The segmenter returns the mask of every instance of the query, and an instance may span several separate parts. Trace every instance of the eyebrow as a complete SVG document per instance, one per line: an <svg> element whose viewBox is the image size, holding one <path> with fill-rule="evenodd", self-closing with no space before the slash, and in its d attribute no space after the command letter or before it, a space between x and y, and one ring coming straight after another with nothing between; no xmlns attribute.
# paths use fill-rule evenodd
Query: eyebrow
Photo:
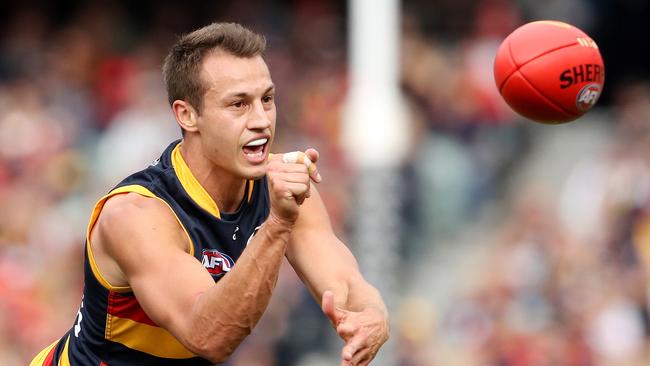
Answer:
<svg viewBox="0 0 650 366"><path fill-rule="evenodd" d="M241 98L246 98L250 96L250 94L245 92L234 92L236 93L228 94L224 97L227 98L234 98L232 97ZM276 85L272 84L264 91L263 95L265 95L269 93L270 92L275 90L275 86Z"/></svg>

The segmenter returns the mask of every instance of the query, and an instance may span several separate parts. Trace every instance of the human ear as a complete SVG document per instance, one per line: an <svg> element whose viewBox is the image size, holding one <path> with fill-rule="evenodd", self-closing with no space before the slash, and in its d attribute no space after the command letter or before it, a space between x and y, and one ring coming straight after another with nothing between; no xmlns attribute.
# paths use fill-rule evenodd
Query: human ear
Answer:
<svg viewBox="0 0 650 366"><path fill-rule="evenodd" d="M181 100L175 100L172 105L172 110L177 122L181 128L185 131L190 132L196 132L198 128L197 127L197 114L193 107L188 102Z"/></svg>

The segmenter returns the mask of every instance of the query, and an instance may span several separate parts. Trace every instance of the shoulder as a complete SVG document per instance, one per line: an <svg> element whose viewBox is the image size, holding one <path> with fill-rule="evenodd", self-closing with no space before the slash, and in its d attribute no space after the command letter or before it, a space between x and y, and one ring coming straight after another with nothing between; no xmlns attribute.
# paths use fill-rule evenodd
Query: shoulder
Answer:
<svg viewBox="0 0 650 366"><path fill-rule="evenodd" d="M104 221L116 223L128 223L135 219L146 219L149 215L160 216L164 216L169 210L165 203L159 199L152 197L147 197L137 193L132 192L128 193L118 194L111 197L105 202L100 215L100 221Z"/></svg>
<svg viewBox="0 0 650 366"><path fill-rule="evenodd" d="M104 239L107 244L117 245L143 236L150 237L157 237L162 235L183 240L182 229L170 207L163 200L153 197L148 197L135 193L123 193L109 198L104 204L94 230Z"/></svg>
<svg viewBox="0 0 650 366"><path fill-rule="evenodd" d="M129 286L129 274L137 270L139 264L146 260L151 253L169 250L176 252L186 251L189 246L181 227L175 219L174 215L164 202L156 198L143 196L137 193L123 193L112 196L104 202L96 222L90 229L88 238L94 260L104 279L113 286Z"/></svg>

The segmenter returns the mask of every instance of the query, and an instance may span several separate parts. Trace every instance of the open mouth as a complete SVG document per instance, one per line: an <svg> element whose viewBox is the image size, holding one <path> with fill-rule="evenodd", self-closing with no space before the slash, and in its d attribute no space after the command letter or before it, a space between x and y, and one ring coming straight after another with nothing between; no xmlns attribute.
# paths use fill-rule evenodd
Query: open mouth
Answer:
<svg viewBox="0 0 650 366"><path fill-rule="evenodd" d="M251 141L243 147L243 151L246 158L251 162L257 163L265 160L265 152L268 141L268 138L259 138Z"/></svg>

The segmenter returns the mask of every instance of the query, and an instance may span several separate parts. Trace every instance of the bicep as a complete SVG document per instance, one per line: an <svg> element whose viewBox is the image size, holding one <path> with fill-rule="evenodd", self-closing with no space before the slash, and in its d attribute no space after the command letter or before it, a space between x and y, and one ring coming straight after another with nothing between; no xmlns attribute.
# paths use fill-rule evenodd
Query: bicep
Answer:
<svg viewBox="0 0 650 366"><path fill-rule="evenodd" d="M195 258L186 252L188 239L168 207L155 199L141 197L129 198L110 207L105 207L98 220L99 237L107 248L106 252L119 266L145 313L157 324L181 338L188 322L185 318L189 313L196 297L214 284L212 278Z"/></svg>
<svg viewBox="0 0 650 366"><path fill-rule="evenodd" d="M287 257L297 274L307 286L314 297L319 302L325 290L331 290L343 296L347 294L349 283L360 277L358 265L352 253L338 238L333 232L326 209L317 191L312 187L312 196L302 205L298 221L293 231L287 252Z"/></svg>

